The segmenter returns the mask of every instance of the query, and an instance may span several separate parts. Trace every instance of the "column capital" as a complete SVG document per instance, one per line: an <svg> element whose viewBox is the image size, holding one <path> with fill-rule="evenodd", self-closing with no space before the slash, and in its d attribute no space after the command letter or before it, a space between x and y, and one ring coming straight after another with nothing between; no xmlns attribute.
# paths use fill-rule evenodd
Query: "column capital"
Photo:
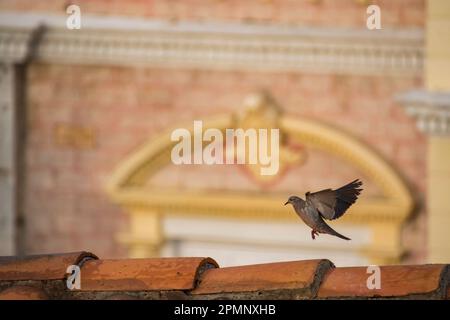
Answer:
<svg viewBox="0 0 450 320"><path fill-rule="evenodd" d="M425 90L412 90L404 93L396 97L396 100L402 104L408 114L416 120L417 126L421 131L430 135L450 136L450 92L433 92Z"/></svg>

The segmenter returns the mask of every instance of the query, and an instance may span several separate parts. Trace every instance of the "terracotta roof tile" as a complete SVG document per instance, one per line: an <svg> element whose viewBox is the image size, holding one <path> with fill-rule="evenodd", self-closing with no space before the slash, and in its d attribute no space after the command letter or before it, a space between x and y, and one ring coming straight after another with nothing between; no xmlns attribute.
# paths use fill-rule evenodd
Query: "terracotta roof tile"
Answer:
<svg viewBox="0 0 450 320"><path fill-rule="evenodd" d="M23 257L0 257L0 280L44 280L65 279L67 267L71 265L79 265L87 260L98 259L94 254L87 252L73 252L75 253L70 253L46 255L35 255Z"/></svg>
<svg viewBox="0 0 450 320"><path fill-rule="evenodd" d="M194 288L200 274L206 269L218 267L217 263L211 258L157 258L153 259L102 260L88 261L81 270L81 291L140 291L163 290L189 290Z"/></svg>
<svg viewBox="0 0 450 320"><path fill-rule="evenodd" d="M373 275L367 272L367 267L353 267L335 268L330 260L314 260L283 262L221 268L210 258L165 258L143 259L98 260L96 256L87 252L23 257L0 257L0 299L148 299L190 300L195 299L375 299L418 299L450 299L450 265L381 266L381 288L370 290L367 286L367 281ZM67 269L68 265L78 265L81 269L81 290L69 290L66 285Z"/></svg>
<svg viewBox="0 0 450 320"><path fill-rule="evenodd" d="M435 295L438 297L444 297L446 284L448 280L448 265L416 265L414 266L384 266L380 267L381 275L381 289L369 289L367 285L367 280L373 273L368 273L366 267L357 267L337 268L330 272L325 278L323 283L320 288L318 298L358 297L369 298L398 297L402 297L414 295Z"/></svg>
<svg viewBox="0 0 450 320"><path fill-rule="evenodd" d="M46 300L49 298L42 289L34 287L26 286L18 286L18 285L6 289L0 292L0 300Z"/></svg>
<svg viewBox="0 0 450 320"><path fill-rule="evenodd" d="M285 290L294 289L302 291L298 294L313 297L315 288L319 285L321 276L333 266L331 262L327 260L307 260L303 261L285 262L264 264L214 269L206 271L201 278L198 287L190 293L195 295L248 292Z"/></svg>

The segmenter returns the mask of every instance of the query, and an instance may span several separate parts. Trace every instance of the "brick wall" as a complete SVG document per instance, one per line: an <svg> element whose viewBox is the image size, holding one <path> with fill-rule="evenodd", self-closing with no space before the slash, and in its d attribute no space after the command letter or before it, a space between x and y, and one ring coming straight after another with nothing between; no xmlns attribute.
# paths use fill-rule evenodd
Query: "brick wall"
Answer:
<svg viewBox="0 0 450 320"><path fill-rule="evenodd" d="M119 162L153 135L168 127L181 122L190 122L195 119L204 119L211 115L233 112L241 108L244 97L261 88L268 88L287 113L294 117L307 117L316 119L344 129L369 144L385 158L399 169L418 194L424 193L425 167L425 137L417 131L414 123L391 98L395 93L419 85L421 79L360 76L344 76L276 73L254 73L230 71L214 71L97 67L33 64L28 70L29 92L28 105L27 186L26 204L28 224L27 243L29 252L72 250L87 247L106 256L123 255L124 251L116 246L112 238L116 232L126 228L126 220L122 213L105 198L104 185L108 176ZM415 234L407 241L413 245L415 257L423 258L425 225L422 215L406 229ZM304 181L309 181L311 188L328 179L329 172L316 168L299 171ZM346 179L345 172L336 174L337 178ZM85 130L90 132L89 139L83 138ZM61 133L61 127L73 134ZM290 187L296 188L291 179ZM196 168L185 168L190 171Z"/></svg>
<svg viewBox="0 0 450 320"><path fill-rule="evenodd" d="M27 253L68 251L88 249L109 257L125 256L125 250L113 240L116 232L127 229L127 220L123 212L106 198L103 187L113 168L130 153L158 132L174 124L238 110L247 95L261 89L268 89L287 114L297 117L307 117L320 120L347 131L367 143L398 169L412 187L421 205L425 191L426 140L400 106L393 103L393 96L401 91L421 86L423 80L419 77L322 75L301 73L219 71L184 69L134 68L63 65L34 63L28 68L27 100L26 191ZM175 20L227 21L338 27L349 26L361 28L365 26L365 5L353 0L327 0L315 1L273 0L231 1L209 0L166 1L108 1L100 0L78 1L18 1L0 0L0 10L63 14L67 5L71 3L80 4L83 14L120 15ZM381 6L383 27L424 27L424 0L374 1ZM422 207L405 228L404 237L411 254L407 261L424 261L426 217ZM331 175L328 171L315 168L299 172L312 189ZM344 173L335 173L336 180L343 178Z"/></svg>
<svg viewBox="0 0 450 320"><path fill-rule="evenodd" d="M365 6L361 0L251 0L244 1L238 0L134 0L125 2L118 0L81 0L77 1L59 0L41 1L19 0L0 0L0 10L40 12L48 12L65 14L65 8L72 3L80 6L83 13L106 15L124 15L128 16L166 19L174 21L178 20L217 21L238 21L266 23L277 23L301 25L332 26L365 26L366 18ZM380 0L369 2L381 6L383 27L423 27L425 20L425 9L424 0Z"/></svg>

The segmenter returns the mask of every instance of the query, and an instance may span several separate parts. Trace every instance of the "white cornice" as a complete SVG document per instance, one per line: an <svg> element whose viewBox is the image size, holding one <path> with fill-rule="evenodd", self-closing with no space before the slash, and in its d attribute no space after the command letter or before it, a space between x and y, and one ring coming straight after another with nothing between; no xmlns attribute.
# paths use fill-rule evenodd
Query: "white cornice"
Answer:
<svg viewBox="0 0 450 320"><path fill-rule="evenodd" d="M0 25L0 63L21 63L25 60L29 53L29 46L33 33L33 29L11 28L4 28Z"/></svg>
<svg viewBox="0 0 450 320"><path fill-rule="evenodd" d="M450 135L450 92L431 92L423 90L417 90L405 93L397 97L398 101L403 104L408 114L416 119L418 128L424 132L433 135Z"/></svg>
<svg viewBox="0 0 450 320"><path fill-rule="evenodd" d="M164 21L134 19L114 17L82 16L80 30L66 30L64 16L48 16L25 14L3 13L0 16L0 60L19 60L23 53L23 47L28 41L27 35L40 24L45 27L34 56L40 61L60 63L134 65L180 67L266 70L285 71L301 71L352 74L422 74L423 62L423 32L419 30L386 30L376 31L348 29L314 28L287 26L274 26L239 24L180 22L174 23Z"/></svg>

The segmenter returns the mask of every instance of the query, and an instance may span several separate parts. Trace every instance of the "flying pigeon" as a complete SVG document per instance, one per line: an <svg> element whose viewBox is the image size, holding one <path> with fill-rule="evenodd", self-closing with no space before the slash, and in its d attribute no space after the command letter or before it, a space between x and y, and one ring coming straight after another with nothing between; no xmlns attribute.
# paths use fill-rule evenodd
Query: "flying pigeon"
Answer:
<svg viewBox="0 0 450 320"><path fill-rule="evenodd" d="M296 196L291 196L285 204L292 204L296 212L307 225L312 228L311 233L312 239L314 240L316 234L317 236L321 233L329 234L345 240L351 240L351 239L340 234L330 227L323 219L333 220L342 216L350 206L356 202L361 191L362 182L358 179L357 179L335 190L329 189L322 190L314 193L307 192L305 195L306 201Z"/></svg>

